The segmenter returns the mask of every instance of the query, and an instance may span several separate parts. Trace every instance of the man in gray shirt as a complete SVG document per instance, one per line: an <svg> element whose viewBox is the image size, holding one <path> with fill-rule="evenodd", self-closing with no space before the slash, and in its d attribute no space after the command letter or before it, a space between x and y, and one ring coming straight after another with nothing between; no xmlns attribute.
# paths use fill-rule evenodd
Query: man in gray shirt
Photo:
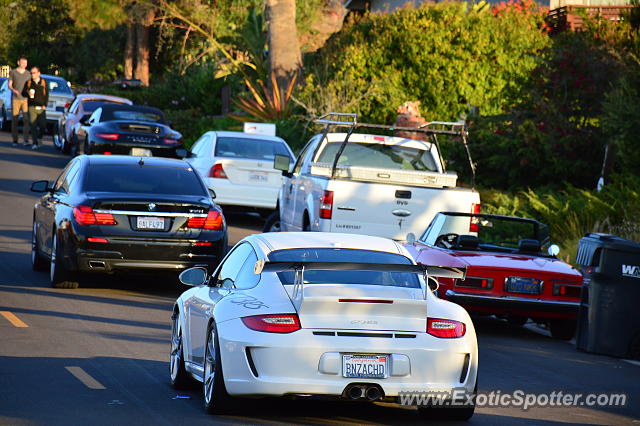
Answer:
<svg viewBox="0 0 640 426"><path fill-rule="evenodd" d="M8 86L12 93L12 131L13 145L18 146L18 120L20 112L22 112L23 122L23 129L24 145L28 143L29 130L28 111L28 102L26 97L22 95L25 84L31 79L31 73L26 69L27 65L27 58L23 56L18 59L18 67L10 71Z"/></svg>

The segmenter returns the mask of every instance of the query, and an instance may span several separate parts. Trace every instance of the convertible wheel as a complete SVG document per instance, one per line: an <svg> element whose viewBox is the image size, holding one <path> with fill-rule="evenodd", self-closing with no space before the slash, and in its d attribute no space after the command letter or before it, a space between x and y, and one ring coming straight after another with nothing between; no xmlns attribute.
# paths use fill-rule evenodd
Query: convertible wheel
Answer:
<svg viewBox="0 0 640 426"><path fill-rule="evenodd" d="M549 323L549 329L553 338L564 340L569 340L573 338L575 334L577 323L575 320L551 320Z"/></svg>
<svg viewBox="0 0 640 426"><path fill-rule="evenodd" d="M50 266L50 281L53 288L78 288L79 282L73 279L71 272L67 269L63 263L61 246L57 237L57 231L54 229Z"/></svg>
<svg viewBox="0 0 640 426"><path fill-rule="evenodd" d="M212 323L206 336L208 336L205 349L204 378L203 384L204 402L205 411L209 414L219 414L226 413L233 410L235 400L227 393L224 381L217 334L217 329L215 323Z"/></svg>
<svg viewBox="0 0 640 426"><path fill-rule="evenodd" d="M281 230L281 226L279 214L279 210L276 210L268 217L263 228L263 232L280 232Z"/></svg>
<svg viewBox="0 0 640 426"><path fill-rule="evenodd" d="M32 231L32 246L31 255L32 269L35 271L45 271L47 266L47 262L45 258L41 255L37 239L36 228L36 224L34 220Z"/></svg>
<svg viewBox="0 0 640 426"><path fill-rule="evenodd" d="M179 316L176 312L172 325L171 349L170 356L170 374L171 384L174 389L184 389L193 384L193 380L185 368L182 338L182 329Z"/></svg>

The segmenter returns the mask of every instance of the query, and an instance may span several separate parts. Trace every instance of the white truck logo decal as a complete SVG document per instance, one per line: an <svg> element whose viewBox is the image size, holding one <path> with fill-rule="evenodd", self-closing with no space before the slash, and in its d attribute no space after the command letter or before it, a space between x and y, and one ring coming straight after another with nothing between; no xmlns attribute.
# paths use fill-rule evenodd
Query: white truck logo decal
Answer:
<svg viewBox="0 0 640 426"><path fill-rule="evenodd" d="M640 278L640 266L634 265L626 265L622 264L622 276L624 276L634 278Z"/></svg>

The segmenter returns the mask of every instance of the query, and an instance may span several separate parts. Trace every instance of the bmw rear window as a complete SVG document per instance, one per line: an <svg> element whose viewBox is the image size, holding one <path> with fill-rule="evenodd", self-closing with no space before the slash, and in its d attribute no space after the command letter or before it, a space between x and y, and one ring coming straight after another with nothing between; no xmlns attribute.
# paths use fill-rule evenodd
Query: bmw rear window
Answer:
<svg viewBox="0 0 640 426"><path fill-rule="evenodd" d="M362 263L397 264L408 265L412 263L406 256L391 253L369 250L333 248L298 248L273 251L268 256L270 261L333 262ZM304 272L304 284L350 284L392 286L410 288L421 288L417 274L400 272L364 271L338 271L315 270ZM281 281L285 285L294 285L295 272L291 271L277 273Z"/></svg>
<svg viewBox="0 0 640 426"><path fill-rule="evenodd" d="M231 137L219 137L216 141L215 157L221 157L240 158L260 160L273 160L276 154L290 157L290 153L282 142L262 139L239 138Z"/></svg>
<svg viewBox="0 0 640 426"><path fill-rule="evenodd" d="M193 170L173 167L127 165L103 165L97 164L88 168L85 186L87 192L143 193L162 194L194 195L208 197L208 193L205 189Z"/></svg>

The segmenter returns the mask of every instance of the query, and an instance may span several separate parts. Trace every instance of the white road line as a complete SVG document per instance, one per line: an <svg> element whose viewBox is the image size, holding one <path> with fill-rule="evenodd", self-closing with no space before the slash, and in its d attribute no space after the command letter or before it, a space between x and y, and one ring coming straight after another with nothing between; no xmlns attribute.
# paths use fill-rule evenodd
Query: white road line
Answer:
<svg viewBox="0 0 640 426"><path fill-rule="evenodd" d="M76 366L68 366L64 368L67 370L87 387L91 389L107 389L103 385L92 377L80 367Z"/></svg>
<svg viewBox="0 0 640 426"><path fill-rule="evenodd" d="M1 315L7 319L10 323L16 327L22 328L29 327L29 326L12 313L8 311L0 311L0 315Z"/></svg>

